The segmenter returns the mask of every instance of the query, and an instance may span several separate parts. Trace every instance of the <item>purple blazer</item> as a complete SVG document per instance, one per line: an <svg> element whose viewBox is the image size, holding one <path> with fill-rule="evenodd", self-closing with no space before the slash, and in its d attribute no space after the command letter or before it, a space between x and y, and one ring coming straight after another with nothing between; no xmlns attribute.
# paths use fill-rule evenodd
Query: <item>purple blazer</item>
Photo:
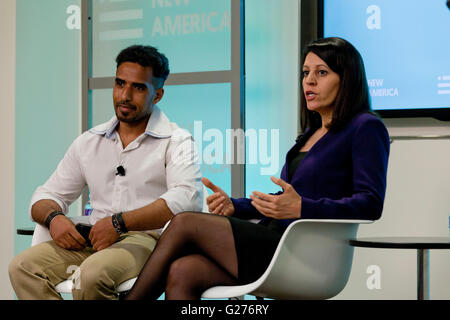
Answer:
<svg viewBox="0 0 450 320"><path fill-rule="evenodd" d="M302 198L301 219L351 219L374 220L381 218L385 194L387 169L390 145L389 135L382 121L374 115L367 113L363 113L356 116L341 130L337 132L328 132L311 148L293 174L292 180L288 182L288 160L281 171L281 178L291 184ZM251 204L251 200L246 198L239 199L232 199L235 209L235 217L247 219L252 218L264 218ZM313 132L307 130L288 153L285 159L292 159L293 153L297 153ZM278 222L285 228L296 219L285 219Z"/></svg>

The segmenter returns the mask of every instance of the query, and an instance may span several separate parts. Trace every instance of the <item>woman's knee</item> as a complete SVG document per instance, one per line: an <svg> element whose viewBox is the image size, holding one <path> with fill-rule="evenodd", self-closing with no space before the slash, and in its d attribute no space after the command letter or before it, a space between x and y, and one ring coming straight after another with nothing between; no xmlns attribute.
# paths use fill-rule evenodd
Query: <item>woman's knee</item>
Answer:
<svg viewBox="0 0 450 320"><path fill-rule="evenodd" d="M196 222L199 217L200 213L188 212L181 212L183 213L176 214L171 220L165 232L163 233L170 232L181 233L185 234L190 232L193 226L195 229L197 224Z"/></svg>
<svg viewBox="0 0 450 320"><path fill-rule="evenodd" d="M192 286L196 279L195 275L198 271L198 265L196 259L192 256L184 256L174 261L170 266L169 271L167 277L167 285L166 285L168 289L176 287L181 287Z"/></svg>
<svg viewBox="0 0 450 320"><path fill-rule="evenodd" d="M191 221L193 218L194 220L197 214L198 216L198 213L190 212L182 212L177 214L172 218L170 223L169 226L181 226L185 225Z"/></svg>

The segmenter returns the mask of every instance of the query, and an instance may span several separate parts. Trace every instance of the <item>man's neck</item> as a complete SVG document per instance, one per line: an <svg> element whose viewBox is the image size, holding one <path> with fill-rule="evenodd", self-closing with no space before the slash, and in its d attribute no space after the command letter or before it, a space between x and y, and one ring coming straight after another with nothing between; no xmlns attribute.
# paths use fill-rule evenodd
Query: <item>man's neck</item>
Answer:
<svg viewBox="0 0 450 320"><path fill-rule="evenodd" d="M129 123L121 121L119 121L119 125L118 126L117 131L122 141L124 149L125 147L146 131L147 126L150 116L148 116L143 119L137 122Z"/></svg>

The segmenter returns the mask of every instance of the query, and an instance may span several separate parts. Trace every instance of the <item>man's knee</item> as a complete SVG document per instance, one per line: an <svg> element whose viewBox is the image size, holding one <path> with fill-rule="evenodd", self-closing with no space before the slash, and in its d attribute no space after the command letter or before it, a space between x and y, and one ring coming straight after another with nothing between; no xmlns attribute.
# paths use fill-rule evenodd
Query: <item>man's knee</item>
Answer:
<svg viewBox="0 0 450 320"><path fill-rule="evenodd" d="M128 279L124 279L125 274L125 270L128 270L127 265L122 264L123 255L116 256L118 249L104 249L92 255L83 262L77 271L77 274L73 276L73 296L75 300L82 299L94 300L101 299L113 299L117 298L116 287L123 281Z"/></svg>
<svg viewBox="0 0 450 320"><path fill-rule="evenodd" d="M27 268L27 261L23 259L23 258L20 254L16 256L15 256L11 262L9 264L8 269L9 275L11 282L13 285L20 276L21 273L23 273L23 270Z"/></svg>
<svg viewBox="0 0 450 320"><path fill-rule="evenodd" d="M8 267L8 271L11 284L16 294L19 299L47 299L55 298L57 297L48 292L48 286L46 283L46 277L39 263L34 255L29 252L30 249L28 249L13 258Z"/></svg>
<svg viewBox="0 0 450 320"><path fill-rule="evenodd" d="M111 277L108 266L104 264L98 259L91 259L92 257L85 260L81 265L79 269L77 274L73 276L74 284L74 289L89 290L97 290L100 288L108 288L112 290L115 285L114 279Z"/></svg>
<svg viewBox="0 0 450 320"><path fill-rule="evenodd" d="M30 274L38 272L38 263L35 261L33 253L32 255L29 248L15 256L9 264L8 269L10 279L12 283L16 282L22 278L23 278L25 274Z"/></svg>
<svg viewBox="0 0 450 320"><path fill-rule="evenodd" d="M74 271L72 278L73 283L72 294L74 300L103 300L118 299L115 290L115 283L109 272L107 267L97 259L90 259L92 256L83 262L78 269Z"/></svg>

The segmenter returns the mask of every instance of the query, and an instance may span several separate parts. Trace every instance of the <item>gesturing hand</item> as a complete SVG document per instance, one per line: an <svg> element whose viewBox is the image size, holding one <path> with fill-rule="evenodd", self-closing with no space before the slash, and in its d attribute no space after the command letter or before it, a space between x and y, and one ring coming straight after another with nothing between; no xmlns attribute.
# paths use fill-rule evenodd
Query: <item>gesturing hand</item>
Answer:
<svg viewBox="0 0 450 320"><path fill-rule="evenodd" d="M208 196L206 200L207 202L209 211L214 214L228 216L232 216L235 210L234 206L229 197L221 188L213 184L210 180L206 178L202 178L202 182L207 188L211 189L214 193Z"/></svg>
<svg viewBox="0 0 450 320"><path fill-rule="evenodd" d="M266 216L276 219L291 219L300 218L301 214L301 208L302 198L291 185L279 178L271 177L272 182L282 187L284 191L281 195L272 195L254 191L250 197L252 200L251 204L261 213Z"/></svg>

